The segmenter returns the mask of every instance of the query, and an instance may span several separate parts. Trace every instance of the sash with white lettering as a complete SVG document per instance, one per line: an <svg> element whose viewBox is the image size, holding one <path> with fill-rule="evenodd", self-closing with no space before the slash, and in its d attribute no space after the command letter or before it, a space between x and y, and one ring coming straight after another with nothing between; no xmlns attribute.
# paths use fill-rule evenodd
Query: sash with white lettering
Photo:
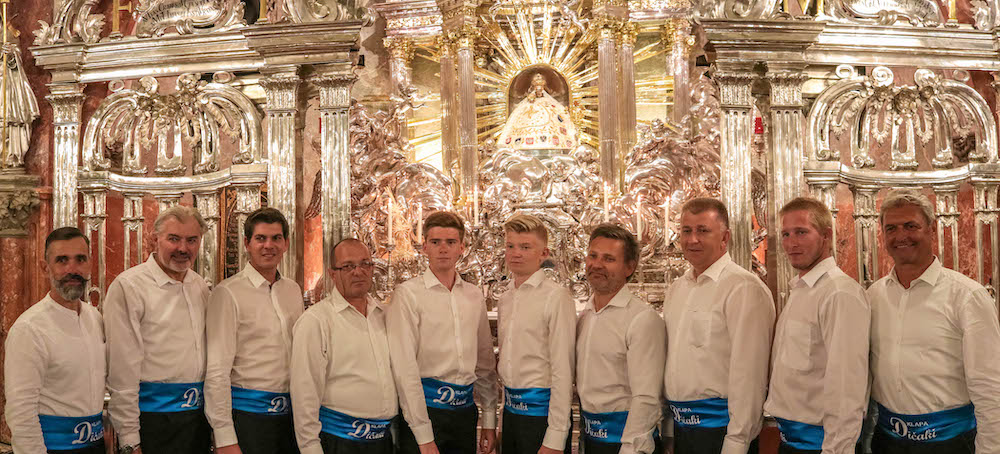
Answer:
<svg viewBox="0 0 1000 454"><path fill-rule="evenodd" d="M95 445L104 438L102 412L94 415L81 417L72 417L45 415L38 415L42 431L43 439L46 449L50 451L65 450L75 450Z"/></svg>
<svg viewBox="0 0 1000 454"><path fill-rule="evenodd" d="M166 383L140 382L139 393L139 408L141 412L179 412L200 409L204 406L203 391L203 382L189 383Z"/></svg>
<svg viewBox="0 0 1000 454"><path fill-rule="evenodd" d="M279 393L248 389L232 386L232 409L262 415L287 415L291 413L290 397L290 393Z"/></svg>
<svg viewBox="0 0 1000 454"><path fill-rule="evenodd" d="M916 442L930 442L947 440L974 429L977 427L973 403L961 407L920 415L910 415L894 413L878 403L878 425L885 433L898 439L903 439Z"/></svg>
<svg viewBox="0 0 1000 454"><path fill-rule="evenodd" d="M372 419L358 418L321 406L319 414L322 432L344 439L361 442L373 442L385 438L392 419Z"/></svg>
<svg viewBox="0 0 1000 454"><path fill-rule="evenodd" d="M590 439L597 442L614 444L621 443L621 440L628 415L628 411L595 414L581 411L584 421L584 434Z"/></svg>
<svg viewBox="0 0 1000 454"><path fill-rule="evenodd" d="M825 436L825 432L823 426L810 424L778 418L775 418L779 427L781 441L796 449L805 450L822 450L823 441Z"/></svg>
<svg viewBox="0 0 1000 454"><path fill-rule="evenodd" d="M473 398L473 385L458 385L430 378L421 378L427 407L450 410L474 406Z"/></svg>
<svg viewBox="0 0 1000 454"><path fill-rule="evenodd" d="M511 388L505 387L505 409L511 413L518 415L529 416L547 416L550 400L551 392L549 388Z"/></svg>
<svg viewBox="0 0 1000 454"><path fill-rule="evenodd" d="M728 400L725 398L708 398L699 400L687 401L669 401L669 406L673 414L674 421L680 426L684 427L705 428L714 428L727 427L730 420L728 410Z"/></svg>

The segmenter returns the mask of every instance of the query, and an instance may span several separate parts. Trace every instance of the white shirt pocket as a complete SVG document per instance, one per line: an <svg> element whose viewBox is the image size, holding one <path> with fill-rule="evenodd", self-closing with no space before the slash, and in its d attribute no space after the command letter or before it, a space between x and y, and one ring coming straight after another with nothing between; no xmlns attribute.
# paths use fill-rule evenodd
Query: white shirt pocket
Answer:
<svg viewBox="0 0 1000 454"><path fill-rule="evenodd" d="M690 325L689 327L692 346L701 348L708 346L711 338L712 318L712 313L705 311L694 311L690 313Z"/></svg>
<svg viewBox="0 0 1000 454"><path fill-rule="evenodd" d="M810 324L793 320L789 320L785 328L784 343L781 355L781 361L790 368L804 371L810 368L811 357L810 353L812 342L812 328Z"/></svg>

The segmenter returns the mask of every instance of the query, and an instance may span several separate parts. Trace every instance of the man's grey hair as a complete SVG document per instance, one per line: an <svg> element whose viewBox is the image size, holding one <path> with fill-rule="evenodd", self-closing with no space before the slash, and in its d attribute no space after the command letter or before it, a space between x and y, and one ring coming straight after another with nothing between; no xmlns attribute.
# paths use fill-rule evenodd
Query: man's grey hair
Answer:
<svg viewBox="0 0 1000 454"><path fill-rule="evenodd" d="M911 189L895 189L888 192L880 208L879 221L882 225L885 214L888 210L897 208L908 205L914 206L920 209L928 225L934 227L936 219L934 206L927 196L918 191Z"/></svg>
<svg viewBox="0 0 1000 454"><path fill-rule="evenodd" d="M159 234L162 230L163 224L169 219L173 218L182 223L188 222L192 219L196 220L199 225L202 235L207 231L208 227L206 222L198 210L192 207L177 205L159 213L154 222L154 232Z"/></svg>

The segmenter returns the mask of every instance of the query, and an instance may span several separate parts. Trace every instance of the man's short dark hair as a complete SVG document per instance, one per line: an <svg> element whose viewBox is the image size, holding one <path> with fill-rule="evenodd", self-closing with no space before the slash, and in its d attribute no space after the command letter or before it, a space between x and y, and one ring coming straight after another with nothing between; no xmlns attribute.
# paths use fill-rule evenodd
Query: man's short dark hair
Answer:
<svg viewBox="0 0 1000 454"><path fill-rule="evenodd" d="M289 236L289 228L287 220L283 214L277 209L269 207L264 207L256 210L249 214L244 224L244 235L245 241L249 242L253 235L256 225L261 224L272 224L277 223L281 224L283 236L287 240Z"/></svg>
<svg viewBox="0 0 1000 454"><path fill-rule="evenodd" d="M435 211L425 219L423 227L423 236L427 239L427 235L431 228L437 227L446 228L453 228L459 231L459 240L464 241L465 228L464 221L455 213L447 211Z"/></svg>
<svg viewBox="0 0 1000 454"><path fill-rule="evenodd" d="M44 253L47 260L48 256L48 251L51 243L58 241L64 241L71 240L75 238L84 238L89 250L90 244L89 238L85 235L76 227L62 227L52 231L46 238L45 242Z"/></svg>
<svg viewBox="0 0 1000 454"><path fill-rule="evenodd" d="M638 242L633 234L624 228L618 225L609 223L604 223L597 226L591 233L588 244L597 238L607 238L623 242L625 258L626 262L637 262L639 257L639 246Z"/></svg>
<svg viewBox="0 0 1000 454"><path fill-rule="evenodd" d="M682 207L681 212L688 212L692 214L697 215L707 210L711 210L717 212L717 217L728 230L729 226L729 220L728 211L725 205L718 199L706 197L700 197L686 201Z"/></svg>

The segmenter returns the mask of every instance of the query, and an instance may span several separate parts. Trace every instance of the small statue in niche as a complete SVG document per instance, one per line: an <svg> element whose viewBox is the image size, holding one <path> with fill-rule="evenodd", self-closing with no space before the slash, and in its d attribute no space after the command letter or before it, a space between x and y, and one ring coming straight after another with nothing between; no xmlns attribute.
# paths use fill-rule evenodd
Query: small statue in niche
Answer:
<svg viewBox="0 0 1000 454"><path fill-rule="evenodd" d="M498 140L498 148L504 148L534 150L573 149L578 145L578 136L576 126L572 123L567 108L547 91L547 82L544 74L537 72L532 76L530 88L524 97L511 112Z"/></svg>

